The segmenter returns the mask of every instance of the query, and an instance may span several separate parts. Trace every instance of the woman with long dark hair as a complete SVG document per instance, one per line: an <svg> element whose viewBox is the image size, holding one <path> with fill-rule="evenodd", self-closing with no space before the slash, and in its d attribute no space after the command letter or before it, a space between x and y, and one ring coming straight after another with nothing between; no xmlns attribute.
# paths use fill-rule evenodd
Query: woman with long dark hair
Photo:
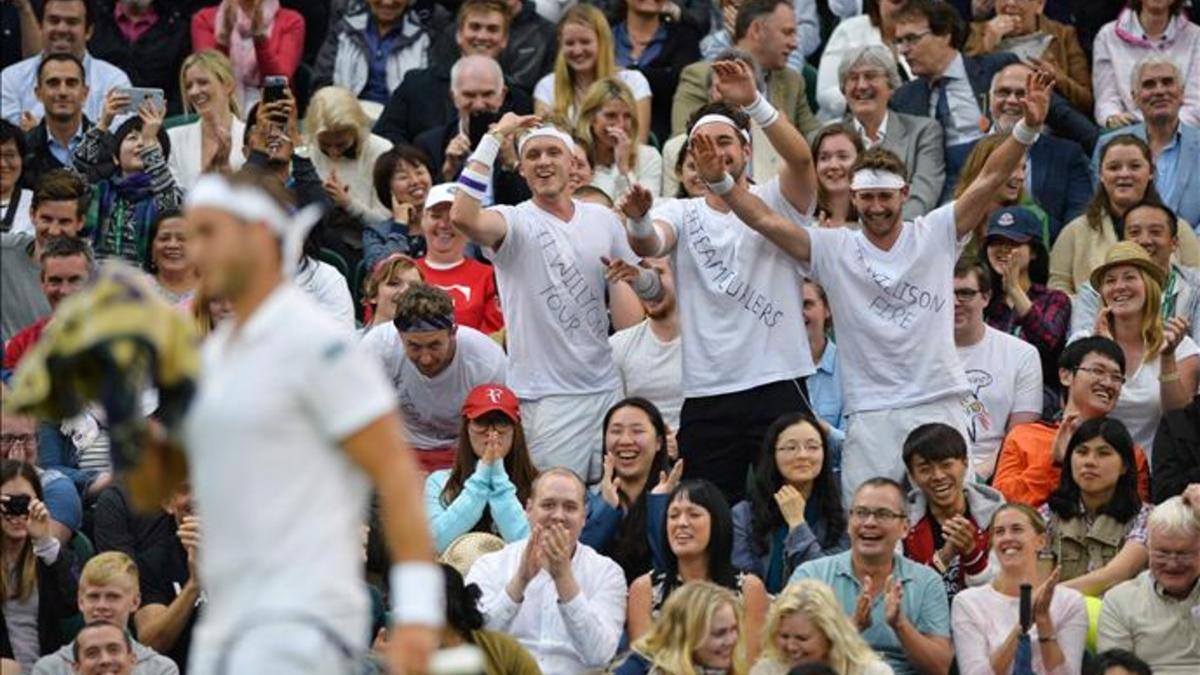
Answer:
<svg viewBox="0 0 1200 675"><path fill-rule="evenodd" d="M608 410L603 420L604 471L599 491L588 493L587 520L580 538L582 542L618 563L625 571L627 584L651 570L651 551L647 535L648 501L652 499L666 500L666 494L651 495L652 480L659 480L668 469L667 443L668 435L665 421L656 406L645 398L634 397L621 400Z"/></svg>
<svg viewBox="0 0 1200 675"><path fill-rule="evenodd" d="M1124 424L1117 419L1102 417L1083 422L1070 439L1058 486L1039 511L1047 522L1048 534L1047 546L1057 559L1063 584L1088 595L1099 596L1117 583L1132 578L1144 568L1148 561L1147 532L1146 522L1152 507L1143 503L1138 492L1138 477L1133 440Z"/></svg>
<svg viewBox="0 0 1200 675"><path fill-rule="evenodd" d="M630 587L627 615L627 630L632 642L648 632L661 611L663 604L675 589L688 582L709 581L734 591L740 596L745 607L748 655L751 660L757 657L761 634L769 604L767 593L762 581L754 574L739 572L733 564L733 521L731 511L720 489L706 480L687 480L673 489L667 501L659 547L662 561L654 570L636 579Z"/></svg>
<svg viewBox="0 0 1200 675"><path fill-rule="evenodd" d="M751 480L749 498L736 505L732 511L734 534L732 561L738 569L755 574L762 579L769 593L778 593L785 585L793 570L803 562L845 551L849 546L846 515L842 509L839 481L834 478L832 456L819 423L809 412L799 412L780 417L767 430L758 462Z"/></svg>
<svg viewBox="0 0 1200 675"><path fill-rule="evenodd" d="M478 386L467 396L462 425L453 468L432 472L425 482L425 507L439 555L460 535L473 531L494 532L509 543L523 539L530 534L524 507L531 494L536 472L531 461L522 428L516 395L501 384L486 384ZM484 387L501 392L497 397L476 396L475 392Z"/></svg>
<svg viewBox="0 0 1200 675"><path fill-rule="evenodd" d="M484 656L485 672L491 675L540 675L540 670L535 660L516 639L502 632L484 629L485 619L478 606L482 593L475 584L465 584L463 577L454 567L441 564L445 580L446 624L443 628L440 648L447 649L469 644L479 649Z"/></svg>

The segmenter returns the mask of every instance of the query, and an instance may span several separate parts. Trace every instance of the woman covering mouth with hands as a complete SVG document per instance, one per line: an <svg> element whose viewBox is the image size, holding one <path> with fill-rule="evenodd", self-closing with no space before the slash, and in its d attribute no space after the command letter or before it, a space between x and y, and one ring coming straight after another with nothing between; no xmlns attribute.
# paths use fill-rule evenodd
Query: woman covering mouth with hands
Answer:
<svg viewBox="0 0 1200 675"><path fill-rule="evenodd" d="M639 184L656 197L661 194L663 164L661 155L654 147L637 141L640 129L636 106L631 90L617 78L607 78L596 82L588 89L582 102L576 132L588 150L592 173L591 185L602 189L616 204L629 190L632 182Z"/></svg>

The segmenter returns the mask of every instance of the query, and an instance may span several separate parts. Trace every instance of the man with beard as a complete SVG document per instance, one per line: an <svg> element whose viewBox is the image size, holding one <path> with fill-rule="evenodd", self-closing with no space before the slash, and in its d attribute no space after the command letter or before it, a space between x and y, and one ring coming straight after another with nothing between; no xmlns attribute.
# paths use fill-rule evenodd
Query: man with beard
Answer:
<svg viewBox="0 0 1200 675"><path fill-rule="evenodd" d="M539 118L508 113L484 136L463 170L450 214L454 226L483 248L493 261L506 321L510 366L508 383L521 400L521 416L533 461L538 468L565 467L596 483L600 479L602 450L595 424L619 398L620 384L608 341L611 309L614 328L621 329L641 319L641 310L633 291L624 283L606 283L605 259L636 263L615 213L601 206L571 199L567 180L574 158L574 142L569 135L551 126L538 127L519 140L518 169L534 197L515 206L481 207L499 150L519 131L537 126ZM663 290L657 272L642 269L634 285L642 299L657 299Z"/></svg>
<svg viewBox="0 0 1200 675"><path fill-rule="evenodd" d="M802 317L804 275L786 253L749 228L714 193L687 200L671 200L650 213L652 198L648 191L635 187L621 205L634 251L644 256L668 256L681 291L678 297L683 356L683 401L678 439L686 477L711 480L733 504L744 498L746 471L758 454L767 427L782 414L810 408L804 379L815 371ZM789 218L788 227L802 231L815 200L816 182L810 150L797 129L758 92L751 67L737 60L713 63L714 82L723 102L707 104L694 113L689 126L689 145L703 138L720 151L717 161L733 175L729 178ZM762 128L783 161L778 176L751 189L746 169L750 162L750 119Z"/></svg>
<svg viewBox="0 0 1200 675"><path fill-rule="evenodd" d="M974 231L982 226L999 188L1011 175L1039 134L1048 108L1054 79L1045 72L1028 78L1024 118L989 158L975 181L960 198L912 222L903 222L900 211L909 191L904 163L890 152L876 148L861 154L853 167L852 198L864 224L862 230L802 228L737 183L727 171L728 161L711 137L697 135L691 144L699 172L713 193L720 196L744 222L801 263L808 275L825 289L835 312L833 320L838 342L838 362L850 421L843 453L843 495L848 498L859 484L878 475L902 481L905 471L898 442L919 425L936 421L963 430L964 400L969 391L953 340L953 268Z"/></svg>
<svg viewBox="0 0 1200 675"><path fill-rule="evenodd" d="M663 287L663 295L659 300L641 302L648 319L634 326L617 332L609 338L614 360L621 377L625 397L643 397L656 405L672 430L678 430L683 399L681 339L673 277L668 261L654 258L644 263L660 274Z"/></svg>

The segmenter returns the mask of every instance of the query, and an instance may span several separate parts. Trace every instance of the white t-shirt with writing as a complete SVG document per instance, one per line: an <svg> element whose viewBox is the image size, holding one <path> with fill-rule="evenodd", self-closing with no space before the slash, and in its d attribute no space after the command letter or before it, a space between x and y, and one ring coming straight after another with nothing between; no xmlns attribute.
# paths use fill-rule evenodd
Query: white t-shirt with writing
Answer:
<svg viewBox="0 0 1200 675"><path fill-rule="evenodd" d="M653 212L653 219L669 224L678 239L671 258L675 274L683 348L684 397L700 397L744 391L768 383L808 376L815 371L802 316L804 274L793 258L744 223L733 213L722 213L708 207L703 198L663 201ZM772 209L802 227L810 220L796 211L783 195L778 178L750 189Z"/></svg>
<svg viewBox="0 0 1200 675"><path fill-rule="evenodd" d="M904 408L966 393L968 389L953 339L953 268L970 236L957 239L953 202L905 224L891 250L883 251L873 245L861 230L811 228L811 276L824 287L829 299L838 343L838 365L842 379L847 413Z"/></svg>
<svg viewBox="0 0 1200 675"><path fill-rule="evenodd" d="M553 395L579 395L618 391L620 385L608 341L609 316L605 299L607 287L602 257L621 258L635 265L638 261L613 210L597 205L574 200L574 212L570 222L564 222L528 200L516 206L498 206L490 208L504 217L508 231L497 249L487 251L494 264L499 292L506 319L509 362L509 386L521 399L534 400Z"/></svg>
<svg viewBox="0 0 1200 675"><path fill-rule="evenodd" d="M650 319L617 332L609 338L614 360L622 381L624 395L642 397L654 403L672 429L678 430L683 397L682 382L683 374L681 340L679 336L667 342L661 341L651 329Z"/></svg>
<svg viewBox="0 0 1200 675"><path fill-rule="evenodd" d="M1040 413L1042 409L1042 377L1039 356L1035 347L1020 339L990 327L985 327L984 337L979 343L957 349L971 393L977 399L971 402L966 423L970 458L977 474L986 477L992 475L997 454L1006 432L1006 422L1012 413Z"/></svg>
<svg viewBox="0 0 1200 675"><path fill-rule="evenodd" d="M458 326L455 335L455 352L446 368L431 378L424 375L406 355L400 334L392 324L384 324L374 328L364 336L361 343L364 349L378 358L383 365L385 373L396 391L410 444L416 449L442 449L456 445L462 421L462 405L470 391L478 385L492 383L505 384L507 362L503 349L487 335L467 326Z"/></svg>

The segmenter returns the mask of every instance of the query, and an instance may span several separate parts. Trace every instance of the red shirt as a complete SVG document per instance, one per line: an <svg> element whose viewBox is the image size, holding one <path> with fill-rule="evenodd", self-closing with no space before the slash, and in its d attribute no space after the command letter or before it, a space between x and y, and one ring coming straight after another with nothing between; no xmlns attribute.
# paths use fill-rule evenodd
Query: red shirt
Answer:
<svg viewBox="0 0 1200 675"><path fill-rule="evenodd" d="M498 293L492 268L476 260L468 258L446 270L433 267L424 257L417 261L427 284L440 288L448 293L454 301L456 323L477 329L486 334L494 333L505 326L500 307Z"/></svg>
<svg viewBox="0 0 1200 675"><path fill-rule="evenodd" d="M40 338L45 327L52 317L51 315L42 318L27 326L14 335L6 344L3 359L3 368L10 371L15 369L29 349L33 347Z"/></svg>

